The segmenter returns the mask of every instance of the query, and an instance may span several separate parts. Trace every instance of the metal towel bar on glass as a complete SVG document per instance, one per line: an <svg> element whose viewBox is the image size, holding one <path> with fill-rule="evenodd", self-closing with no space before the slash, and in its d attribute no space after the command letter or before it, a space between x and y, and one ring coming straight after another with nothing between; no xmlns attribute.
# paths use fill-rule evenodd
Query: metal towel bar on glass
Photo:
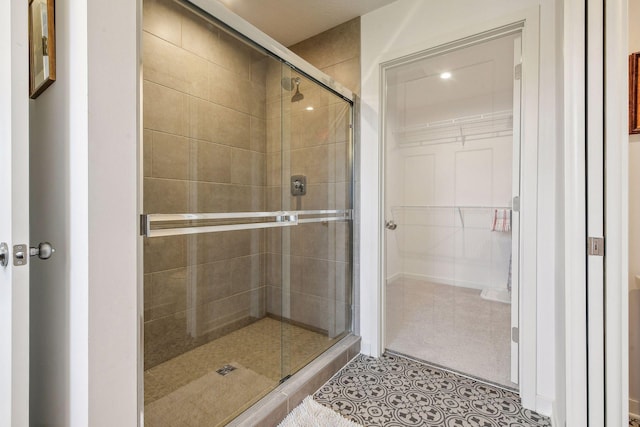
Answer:
<svg viewBox="0 0 640 427"><path fill-rule="evenodd" d="M294 226L305 223L340 221L350 220L352 216L352 209L346 210L309 210L287 211L261 212L213 213L160 214L149 214L141 215L141 235L148 237L156 237L243 230ZM233 223L197 225L191 223L195 221L221 222L238 221ZM153 225L162 227L154 229ZM177 223L177 227L171 225ZM272 220L263 221L272 218Z"/></svg>

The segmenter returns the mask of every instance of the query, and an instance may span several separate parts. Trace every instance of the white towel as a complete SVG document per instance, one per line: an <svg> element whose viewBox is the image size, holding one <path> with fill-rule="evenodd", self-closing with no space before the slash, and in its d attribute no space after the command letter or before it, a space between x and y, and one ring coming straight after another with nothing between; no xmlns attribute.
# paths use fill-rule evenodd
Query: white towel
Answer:
<svg viewBox="0 0 640 427"><path fill-rule="evenodd" d="M509 232L511 229L511 210L507 209L494 209L493 218L491 227L491 231L505 232Z"/></svg>

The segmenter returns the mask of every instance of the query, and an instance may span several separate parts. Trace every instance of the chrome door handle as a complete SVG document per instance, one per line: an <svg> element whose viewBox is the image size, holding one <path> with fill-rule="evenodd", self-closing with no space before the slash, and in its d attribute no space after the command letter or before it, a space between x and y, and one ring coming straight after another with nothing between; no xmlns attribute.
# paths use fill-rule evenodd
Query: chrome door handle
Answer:
<svg viewBox="0 0 640 427"><path fill-rule="evenodd" d="M0 265L3 267L7 267L9 258L9 249L7 243L3 242L1 243L0 244Z"/></svg>
<svg viewBox="0 0 640 427"><path fill-rule="evenodd" d="M42 242L36 247L29 247L29 255L33 257L34 256L38 256L39 259L45 260L49 259L53 254L55 252L55 248L48 242Z"/></svg>
<svg viewBox="0 0 640 427"><path fill-rule="evenodd" d="M392 231L396 229L397 228L397 224L392 220L390 220L385 222L385 227L390 230Z"/></svg>

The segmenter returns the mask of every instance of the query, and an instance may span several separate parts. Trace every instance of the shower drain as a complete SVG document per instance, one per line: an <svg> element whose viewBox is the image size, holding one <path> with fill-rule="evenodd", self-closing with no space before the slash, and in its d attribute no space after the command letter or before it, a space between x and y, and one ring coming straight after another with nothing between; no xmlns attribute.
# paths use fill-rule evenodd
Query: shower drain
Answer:
<svg viewBox="0 0 640 427"><path fill-rule="evenodd" d="M227 375L228 374L236 369L237 368L231 365L224 365L223 367L215 371L219 374L223 376Z"/></svg>

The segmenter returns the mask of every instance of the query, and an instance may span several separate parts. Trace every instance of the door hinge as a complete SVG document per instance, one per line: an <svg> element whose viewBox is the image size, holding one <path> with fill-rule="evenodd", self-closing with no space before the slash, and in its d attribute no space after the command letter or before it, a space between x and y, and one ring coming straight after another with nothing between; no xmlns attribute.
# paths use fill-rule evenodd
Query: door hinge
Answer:
<svg viewBox="0 0 640 427"><path fill-rule="evenodd" d="M522 63L515 65L514 70L514 79L517 80L521 80L522 72Z"/></svg>
<svg viewBox="0 0 640 427"><path fill-rule="evenodd" d="M511 332L511 340L515 343L519 343L519 328L517 327L512 327Z"/></svg>
<svg viewBox="0 0 640 427"><path fill-rule="evenodd" d="M597 256L602 256L606 255L604 254L605 246L604 237L588 237L588 255Z"/></svg>
<svg viewBox="0 0 640 427"><path fill-rule="evenodd" d="M520 200L519 196L514 196L512 200L512 210L515 212L519 212L520 210Z"/></svg>

